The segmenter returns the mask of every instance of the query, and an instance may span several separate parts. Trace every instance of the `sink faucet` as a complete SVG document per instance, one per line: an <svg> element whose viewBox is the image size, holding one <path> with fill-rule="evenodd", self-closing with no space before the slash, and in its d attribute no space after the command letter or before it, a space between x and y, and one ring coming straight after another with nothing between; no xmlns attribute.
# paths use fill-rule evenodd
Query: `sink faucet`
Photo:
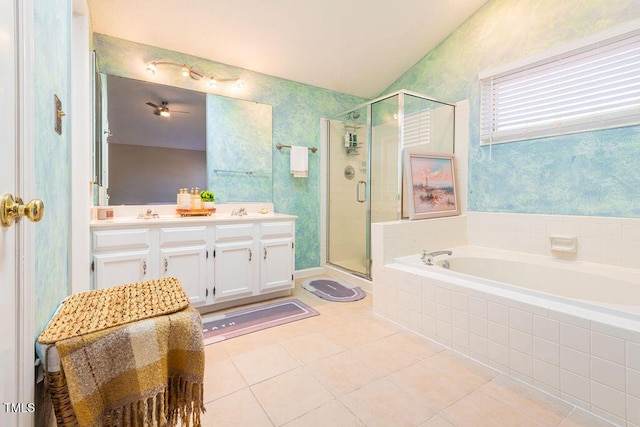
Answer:
<svg viewBox="0 0 640 427"><path fill-rule="evenodd" d="M243 207L238 210L233 210L231 214L233 216L242 216L247 215L246 209Z"/></svg>
<svg viewBox="0 0 640 427"><path fill-rule="evenodd" d="M159 218L159 216L157 213L153 213L151 209L147 209L145 214L140 213L137 218L140 219L152 219Z"/></svg>
<svg viewBox="0 0 640 427"><path fill-rule="evenodd" d="M427 265L433 265L433 261L436 256L445 255L452 255L453 252L451 250L447 250L428 252L427 254L426 250L423 250L423 253L420 259Z"/></svg>

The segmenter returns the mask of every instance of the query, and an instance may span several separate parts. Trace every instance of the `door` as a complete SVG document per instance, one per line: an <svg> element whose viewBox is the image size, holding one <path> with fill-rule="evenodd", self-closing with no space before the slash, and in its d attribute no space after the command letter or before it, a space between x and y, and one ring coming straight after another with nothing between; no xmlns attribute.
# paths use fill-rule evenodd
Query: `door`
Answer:
<svg viewBox="0 0 640 427"><path fill-rule="evenodd" d="M293 241L292 237L285 237L283 238L262 240L260 254L261 258L260 265L260 292L266 292L293 288L294 281L293 270L294 256Z"/></svg>
<svg viewBox="0 0 640 427"><path fill-rule="evenodd" d="M3 326L3 332L0 336L0 403L0 426L33 426L34 399L33 355L33 320L28 316L33 314L29 309L33 299L33 287L24 278L25 274L32 278L30 268L34 259L33 251L24 251L24 236L31 233L32 224L24 220L9 226L0 225L0 310L0 321ZM18 44L18 1L1 1L0 6L0 70L0 141L1 154L0 177L0 191L6 206L9 201L8 195L17 196L29 186L23 171L19 170L19 164L30 164L31 158L20 152L19 115L22 95L18 90L23 79L16 58L23 53L22 45L27 46L33 34L22 32L22 44ZM26 8L26 1L21 7Z"/></svg>
<svg viewBox="0 0 640 427"><path fill-rule="evenodd" d="M220 302L250 296L254 294L255 269L256 263L254 260L254 240L239 240L226 242L216 243L214 253L214 302Z"/></svg>
<svg viewBox="0 0 640 427"><path fill-rule="evenodd" d="M19 227L0 227L0 295L0 323L9 326L0 336L0 359L1 373L0 402L19 403L18 375L19 358L17 342L19 331L17 308L19 301L17 292L19 281L17 265L17 251L20 231ZM0 170L0 193L18 194L17 178L17 104L13 100L17 100L17 93L15 85L17 78L17 65L15 61L16 46L15 5L13 1L5 1L0 4L0 35L0 61L3 65L0 69L0 91L3 100L0 104L0 135L3 161ZM5 411L0 407L0 425L18 425L18 414Z"/></svg>
<svg viewBox="0 0 640 427"><path fill-rule="evenodd" d="M95 289L102 289L137 282L148 280L153 278L149 271L151 266L149 262L150 254L149 249L139 251L96 254L93 261L94 277L94 285Z"/></svg>
<svg viewBox="0 0 640 427"><path fill-rule="evenodd" d="M328 217L327 262L361 276L370 277L369 228L368 148L366 123L362 119L366 117L366 109L357 115L360 121L353 120L354 115L350 113L345 120L328 120L328 170L327 213Z"/></svg>
<svg viewBox="0 0 640 427"><path fill-rule="evenodd" d="M204 305L206 302L206 271L207 253L204 241L201 245L184 247L168 248L160 248L160 254L161 258L160 262L161 274L164 277L176 277L179 281L188 297L192 306Z"/></svg>

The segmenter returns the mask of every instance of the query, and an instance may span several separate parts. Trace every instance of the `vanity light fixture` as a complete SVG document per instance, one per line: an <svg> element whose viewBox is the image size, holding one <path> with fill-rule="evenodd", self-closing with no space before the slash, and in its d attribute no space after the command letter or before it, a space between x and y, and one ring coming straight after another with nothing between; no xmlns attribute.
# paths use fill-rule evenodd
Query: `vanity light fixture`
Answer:
<svg viewBox="0 0 640 427"><path fill-rule="evenodd" d="M238 89L242 89L245 84L240 78L220 79L216 78L213 76L207 76L197 69L186 64L170 61L154 61L147 64L146 69L147 73L152 75L156 74L159 65L167 65L179 67L181 68L181 72L184 77L190 77L195 80L199 80L205 77L209 79L209 86L214 89L220 83L234 83Z"/></svg>

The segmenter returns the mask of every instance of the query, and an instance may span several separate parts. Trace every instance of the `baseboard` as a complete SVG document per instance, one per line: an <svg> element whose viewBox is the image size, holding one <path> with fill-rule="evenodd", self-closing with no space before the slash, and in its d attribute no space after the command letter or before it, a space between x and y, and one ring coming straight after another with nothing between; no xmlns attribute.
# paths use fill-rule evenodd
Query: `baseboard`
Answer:
<svg viewBox="0 0 640 427"><path fill-rule="evenodd" d="M322 267L314 267L312 268L304 269L295 271L295 279L310 277L324 274L324 268Z"/></svg>

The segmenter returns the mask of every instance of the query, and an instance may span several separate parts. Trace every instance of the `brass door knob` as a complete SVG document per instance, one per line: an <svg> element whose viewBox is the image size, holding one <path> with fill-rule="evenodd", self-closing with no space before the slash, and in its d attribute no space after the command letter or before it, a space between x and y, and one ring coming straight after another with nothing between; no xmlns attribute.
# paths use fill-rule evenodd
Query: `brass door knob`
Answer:
<svg viewBox="0 0 640 427"><path fill-rule="evenodd" d="M18 197L14 198L11 194L3 194L0 200L0 224L4 227L8 227L12 225L23 216L27 217L30 221L35 222L40 221L44 214L44 205L41 199L34 199L24 206L22 199Z"/></svg>

